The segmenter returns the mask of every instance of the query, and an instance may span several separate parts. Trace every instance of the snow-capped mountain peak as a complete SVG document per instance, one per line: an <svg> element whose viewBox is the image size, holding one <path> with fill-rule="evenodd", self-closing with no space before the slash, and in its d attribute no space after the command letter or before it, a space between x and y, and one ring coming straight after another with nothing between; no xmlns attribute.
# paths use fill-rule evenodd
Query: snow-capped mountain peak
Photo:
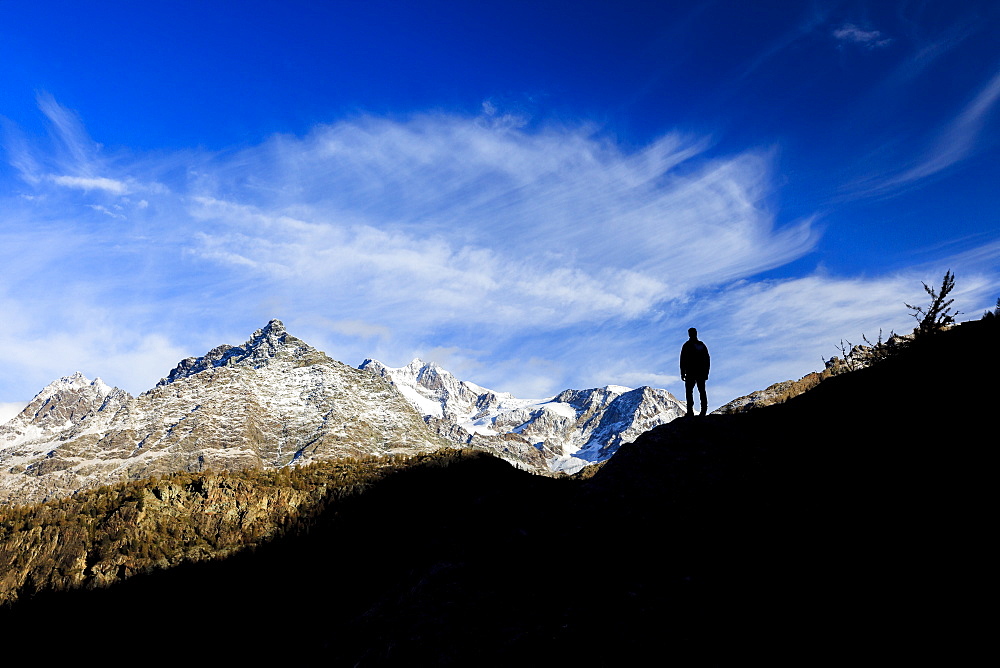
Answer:
<svg viewBox="0 0 1000 668"><path fill-rule="evenodd" d="M19 436L45 434L55 436L78 425L87 418L110 397L123 391L108 385L99 377L92 381L78 371L73 374L57 379L38 392L22 411L2 426L9 438L13 435ZM4 440L0 437L0 448Z"/></svg>
<svg viewBox="0 0 1000 668"><path fill-rule="evenodd" d="M105 383L100 377L95 378L92 382L85 375L78 371L70 375L62 377L52 382L44 388L36 395L35 399L44 396L50 396L60 391L77 390L87 387L93 388L96 393L105 396L111 392L112 388Z"/></svg>

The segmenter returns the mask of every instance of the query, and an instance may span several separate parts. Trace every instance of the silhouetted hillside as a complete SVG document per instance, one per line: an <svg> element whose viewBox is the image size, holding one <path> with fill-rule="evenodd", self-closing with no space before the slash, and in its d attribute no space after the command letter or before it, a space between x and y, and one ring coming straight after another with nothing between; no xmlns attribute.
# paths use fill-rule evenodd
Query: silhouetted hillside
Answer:
<svg viewBox="0 0 1000 668"><path fill-rule="evenodd" d="M311 520L312 532L284 538L222 561L184 565L101 590L44 594L5 610L0 620L11 643L53 634L61 640L38 650L38 657L103 650L138 660L151 656L173 661L278 657L337 665L626 665L642 663L709 665L932 662L967 663L987 622L973 604L987 585L987 536L991 533L984 452L995 440L996 323L983 321L963 324L876 366L830 379L786 403L741 414L678 420L652 430L621 450L588 480L553 480L521 472L487 455L470 453L434 458L376 480L362 494L345 497Z"/></svg>

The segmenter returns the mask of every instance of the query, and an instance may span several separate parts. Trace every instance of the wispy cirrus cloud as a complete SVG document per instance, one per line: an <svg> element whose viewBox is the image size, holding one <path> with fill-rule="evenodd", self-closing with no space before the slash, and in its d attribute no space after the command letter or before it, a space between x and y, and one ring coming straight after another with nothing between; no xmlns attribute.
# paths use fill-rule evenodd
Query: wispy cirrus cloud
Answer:
<svg viewBox="0 0 1000 668"><path fill-rule="evenodd" d="M867 49L883 48L888 46L894 41L878 30L862 28L852 23L845 23L833 29L831 34L834 38L843 43L855 44Z"/></svg>
<svg viewBox="0 0 1000 668"><path fill-rule="evenodd" d="M997 71L955 118L951 120L931 147L918 163L891 179L885 187L891 187L919 180L940 172L973 155L989 114L993 111L1000 97L1000 71Z"/></svg>
<svg viewBox="0 0 1000 668"><path fill-rule="evenodd" d="M106 192L115 195L124 195L128 193L128 187L124 182L104 177L89 177L58 175L50 175L50 180L58 185L85 191L97 190Z"/></svg>
<svg viewBox="0 0 1000 668"><path fill-rule="evenodd" d="M106 164L100 145L90 139L81 120L75 113L58 104L52 96L41 92L37 97L38 106L49 122L51 142L47 151L42 154L32 149L28 141L10 123L6 123L4 129L4 144L10 164L18 170L22 179L35 186L44 181L63 187L87 192L97 191L116 196L127 195L130 188L124 180L109 177L107 173L114 168Z"/></svg>
<svg viewBox="0 0 1000 668"><path fill-rule="evenodd" d="M496 322L516 315L535 325L640 314L660 300L682 298L690 289L775 267L807 252L817 240L808 220L779 228L765 205L770 188L767 155L751 153L707 160L705 142L670 135L635 153L626 154L585 128L554 128L531 133L507 127L501 129L458 117L424 116L402 123L369 117L327 126L302 139L280 137L238 156L239 176L222 169L210 189L215 193L235 190L232 177L254 174L237 197L198 196L191 215L211 223L198 252L223 262L259 270L271 276L327 281L353 280L356 285L403 300L447 302L465 320ZM476 303L491 303L492 309L478 310Z"/></svg>
<svg viewBox="0 0 1000 668"><path fill-rule="evenodd" d="M926 148L896 160L902 167L864 178L846 187L864 196L893 194L937 175L977 155L995 144L995 138L987 142L983 141L991 117L995 112L1000 95L1000 69L981 86L973 97L956 114L941 125L941 129L924 142ZM897 138L892 145L902 143L901 138ZM906 145L917 143L911 140Z"/></svg>
<svg viewBox="0 0 1000 668"><path fill-rule="evenodd" d="M741 79L747 79L760 68L786 50L791 46L811 33L826 22L830 10L820 8L815 5L806 9L804 18L798 21L790 30L786 31L776 40L766 45L764 49L755 57L747 62L743 67L740 75Z"/></svg>

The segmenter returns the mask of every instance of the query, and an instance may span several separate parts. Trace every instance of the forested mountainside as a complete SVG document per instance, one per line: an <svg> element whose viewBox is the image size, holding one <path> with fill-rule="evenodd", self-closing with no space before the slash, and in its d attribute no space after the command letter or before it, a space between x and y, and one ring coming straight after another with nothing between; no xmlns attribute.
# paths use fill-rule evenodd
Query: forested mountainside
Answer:
<svg viewBox="0 0 1000 668"><path fill-rule="evenodd" d="M244 469L232 472L179 473L89 490L75 496L46 503L0 510L0 603L7 603L42 592L100 587L122 581L141 573L222 557L256 547L276 537L303 535L330 505L359 494L388 474L431 461L459 459L472 453L447 449L426 455L349 458L275 470Z"/></svg>
<svg viewBox="0 0 1000 668"><path fill-rule="evenodd" d="M989 475L983 445L995 441L996 320L964 323L866 369L837 376L784 403L741 414L674 420L625 445L587 480L545 478L519 471L484 453L444 453L377 476L355 493L332 499L315 513L300 505L308 531L277 532L268 540L225 557L134 576L110 587L34 594L2 609L0 621L10 638L36 638L41 629L68 640L45 648L45 657L79 657L79 646L177 661L286 657L349 666L566 664L622 666L639 660L690 665L803 665L852 661L968 663L979 654L988 621L971 603L991 578Z"/></svg>

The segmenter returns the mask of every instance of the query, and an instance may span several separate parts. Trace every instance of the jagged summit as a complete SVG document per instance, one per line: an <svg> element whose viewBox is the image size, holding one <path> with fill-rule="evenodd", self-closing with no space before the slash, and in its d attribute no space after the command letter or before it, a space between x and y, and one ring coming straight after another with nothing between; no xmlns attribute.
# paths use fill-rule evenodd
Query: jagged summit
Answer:
<svg viewBox="0 0 1000 668"><path fill-rule="evenodd" d="M524 403L508 393L497 392L460 379L436 363L415 358L407 366L391 369L377 360L367 359L358 368L376 373L396 386L418 411L428 416L461 422L471 415L479 413L489 404L514 401L520 405Z"/></svg>
<svg viewBox="0 0 1000 668"><path fill-rule="evenodd" d="M426 362L419 358L415 358L403 368L417 372L418 372L424 369L433 369L443 371L443 368L435 362L431 361Z"/></svg>
<svg viewBox="0 0 1000 668"><path fill-rule="evenodd" d="M394 371L411 375L415 377L424 374L435 374L455 377L437 363L432 361L425 361L419 358L414 358L406 365L393 370ZM370 370L388 368L386 365L377 360L370 358L366 358L359 366L360 369L366 369Z"/></svg>
<svg viewBox="0 0 1000 668"><path fill-rule="evenodd" d="M40 391L25 408L21 413L34 415L39 412L42 406L52 403L53 399L70 395L77 396L96 397L102 399L106 397L115 389L108 385L98 376L92 381L78 371L71 375L62 377L52 382Z"/></svg>
<svg viewBox="0 0 1000 668"><path fill-rule="evenodd" d="M20 432L28 423L42 429L79 423L96 406L101 405L114 391L123 392L108 385L99 377L91 381L79 371L67 376L62 377L50 383L37 394L20 413L5 424L8 432Z"/></svg>
<svg viewBox="0 0 1000 668"><path fill-rule="evenodd" d="M62 377L54 381L40 391L35 398L44 395L50 395L56 392L73 389L79 389L85 387L92 387L98 393L106 396L112 391L112 387L106 384L100 377L96 377L93 381L89 380L82 372L78 371L70 375Z"/></svg>
<svg viewBox="0 0 1000 668"><path fill-rule="evenodd" d="M241 346L221 345L213 349L201 357L188 357L181 361L168 375L157 383L157 387L169 384L181 378L187 378L208 369L227 366L245 366L255 368L261 368L277 358L294 358L297 362L297 366L333 361L324 354L288 333L280 320L272 319L262 328L254 331L250 338Z"/></svg>

